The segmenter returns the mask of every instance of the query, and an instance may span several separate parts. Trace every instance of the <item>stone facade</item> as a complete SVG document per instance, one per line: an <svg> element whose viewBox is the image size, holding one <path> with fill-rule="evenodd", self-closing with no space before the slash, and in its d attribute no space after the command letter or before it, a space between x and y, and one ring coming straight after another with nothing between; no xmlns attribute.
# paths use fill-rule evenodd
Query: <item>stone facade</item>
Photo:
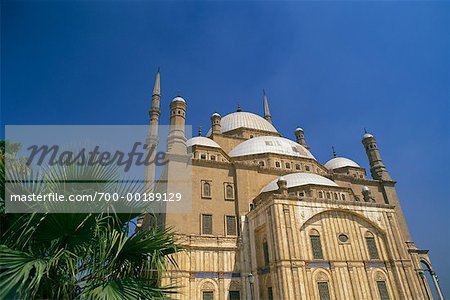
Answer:
<svg viewBox="0 0 450 300"><path fill-rule="evenodd" d="M266 93L263 94L264 118L248 113L240 115L240 109L226 120L216 113L212 115L209 136L189 140L183 139L184 118L188 110L185 100L178 96L170 104L174 137L169 136L169 148L180 155L192 155L192 213L167 213L163 218L165 225L175 228L177 241L185 246L187 250L176 255L177 267L172 266L165 274L161 284L178 286L178 292L173 299L212 299L216 300L237 299L432 299L430 288L435 287L424 279L422 263L432 270L426 250L417 249L411 239L395 190L395 184L383 163L374 137L366 132L362 141L370 163L372 178L368 178L364 169L354 162L348 165L338 160L334 161L332 170L327 168L316 160L308 150L303 129L295 129L296 142L286 140L273 128ZM158 72L150 115L152 126L157 126L160 111L159 78ZM144 217L139 224L143 229L151 223ZM228 131L221 130L226 125ZM192 153L186 152L187 146ZM153 136L149 140L158 140Z"/></svg>

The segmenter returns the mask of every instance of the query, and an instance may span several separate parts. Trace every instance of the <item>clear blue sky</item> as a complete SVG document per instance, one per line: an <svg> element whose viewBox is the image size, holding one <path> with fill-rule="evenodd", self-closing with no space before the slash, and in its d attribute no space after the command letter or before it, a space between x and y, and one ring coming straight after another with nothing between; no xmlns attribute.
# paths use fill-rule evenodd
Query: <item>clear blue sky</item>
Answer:
<svg viewBox="0 0 450 300"><path fill-rule="evenodd" d="M209 117L215 110L223 115L235 110L238 102L245 110L262 113L262 89L266 88L275 125L284 136L293 138L293 130L298 125L304 128L313 153L322 163L331 157L330 147L334 144L339 155L349 157L369 169L361 141L364 126L377 137L383 158L397 185L402 204L415 241L419 248L431 249L430 255L448 296L450 284L449 188L450 84L450 2L399 1L339 2L328 1L312 2L189 2L105 1L59 2L55 1L9 2L2 1L1 22L1 124L146 124L155 71L159 65L162 71L163 122L167 123L168 102L180 90L188 103L188 123L209 129Z"/></svg>

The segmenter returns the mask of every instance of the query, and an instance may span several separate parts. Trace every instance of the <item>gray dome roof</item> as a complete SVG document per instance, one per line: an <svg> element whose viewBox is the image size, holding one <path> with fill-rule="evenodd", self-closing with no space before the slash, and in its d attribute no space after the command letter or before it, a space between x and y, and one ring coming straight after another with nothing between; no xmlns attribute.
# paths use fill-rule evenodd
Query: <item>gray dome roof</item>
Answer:
<svg viewBox="0 0 450 300"><path fill-rule="evenodd" d="M315 159L315 158L307 149L300 145L288 139L280 137L274 136L263 136L259 137L252 138L241 143L228 153L230 157L236 157L240 156L257 154L268 153L272 153L306 158Z"/></svg>
<svg viewBox="0 0 450 300"><path fill-rule="evenodd" d="M274 126L266 120L260 116L249 112L245 112L239 111L240 112L235 112L227 115L221 118L221 123L220 121L221 128L220 132L223 133L242 127L264 131L278 133L278 132ZM210 135L211 129L210 130L207 135Z"/></svg>
<svg viewBox="0 0 450 300"><path fill-rule="evenodd" d="M198 136L199 137L194 137L188 140L187 141L187 146L190 147L197 145L205 146L215 148L221 148L220 145L211 139L206 137Z"/></svg>
<svg viewBox="0 0 450 300"><path fill-rule="evenodd" d="M283 179L287 181L287 188L297 187L298 186L309 185L309 184L326 186L339 187L336 183L329 179L317 174L300 172L301 173L294 173L288 174L283 176ZM260 193L278 190L277 181L278 183L279 177L269 183L262 189Z"/></svg>
<svg viewBox="0 0 450 300"><path fill-rule="evenodd" d="M347 158L341 157L337 157L335 158L334 158L325 163L325 165L324 165L327 169L332 170L344 167L353 167L360 168L360 166L355 162L354 161Z"/></svg>

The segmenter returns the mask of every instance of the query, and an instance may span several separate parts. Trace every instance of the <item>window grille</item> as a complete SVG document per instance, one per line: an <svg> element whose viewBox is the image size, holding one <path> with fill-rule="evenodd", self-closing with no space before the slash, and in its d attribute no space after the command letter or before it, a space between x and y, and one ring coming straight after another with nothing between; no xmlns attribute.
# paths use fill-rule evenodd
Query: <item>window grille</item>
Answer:
<svg viewBox="0 0 450 300"><path fill-rule="evenodd" d="M369 254L370 259L379 259L379 255L376 244L375 239L374 237L366 237L366 241L369 253Z"/></svg>
<svg viewBox="0 0 450 300"><path fill-rule="evenodd" d="M236 232L236 217L234 216L226 216L226 229L227 235L231 235L233 236L237 235Z"/></svg>
<svg viewBox="0 0 450 300"><path fill-rule="evenodd" d="M390 300L387 288L386 283L385 281L377 281L377 285L381 300Z"/></svg>
<svg viewBox="0 0 450 300"><path fill-rule="evenodd" d="M331 299L330 296L328 284L328 282L318 282L319 298L321 300L329 300Z"/></svg>
<svg viewBox="0 0 450 300"><path fill-rule="evenodd" d="M203 214L202 217L202 234L212 234L212 215Z"/></svg>
<svg viewBox="0 0 450 300"><path fill-rule="evenodd" d="M227 184L225 187L226 191L225 190L226 194L226 199L234 199L233 186L231 184Z"/></svg>
<svg viewBox="0 0 450 300"><path fill-rule="evenodd" d="M240 291L229 291L229 300L240 300Z"/></svg>
<svg viewBox="0 0 450 300"><path fill-rule="evenodd" d="M267 291L268 293L268 300L272 300L274 299L273 295L273 291L272 287L269 287Z"/></svg>
<svg viewBox="0 0 450 300"><path fill-rule="evenodd" d="M210 197L211 195L211 184L208 182L203 182L203 196L206 197Z"/></svg>
<svg viewBox="0 0 450 300"><path fill-rule="evenodd" d="M269 266L270 261L269 260L269 250L267 241L264 241L263 244L264 263L265 268L266 267Z"/></svg>
<svg viewBox="0 0 450 300"><path fill-rule="evenodd" d="M203 291L203 300L213 300L214 296L214 293L211 291Z"/></svg>
<svg viewBox="0 0 450 300"><path fill-rule="evenodd" d="M323 259L323 255L321 243L320 238L320 236L314 235L310 237L312 248L313 258L316 259Z"/></svg>

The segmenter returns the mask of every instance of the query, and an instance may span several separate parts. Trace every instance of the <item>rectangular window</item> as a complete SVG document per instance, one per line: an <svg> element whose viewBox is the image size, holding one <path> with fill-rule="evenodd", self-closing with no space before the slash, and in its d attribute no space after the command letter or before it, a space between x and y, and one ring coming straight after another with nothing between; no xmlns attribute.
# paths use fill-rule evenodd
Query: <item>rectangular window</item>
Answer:
<svg viewBox="0 0 450 300"><path fill-rule="evenodd" d="M213 291L203 291L203 295L202 299L205 300L212 300L214 299L214 295Z"/></svg>
<svg viewBox="0 0 450 300"><path fill-rule="evenodd" d="M264 263L264 267L268 267L270 262L269 257L269 250L267 241L264 241L263 244Z"/></svg>
<svg viewBox="0 0 450 300"><path fill-rule="evenodd" d="M328 284L327 282L318 282L319 298L321 300L329 300L331 299L330 296Z"/></svg>
<svg viewBox="0 0 450 300"><path fill-rule="evenodd" d="M201 154L200 157L201 158L199 159L206 160L207 157L206 154Z"/></svg>
<svg viewBox="0 0 450 300"><path fill-rule="evenodd" d="M227 235L235 236L237 235L236 230L236 217L234 216L226 216L226 231Z"/></svg>
<svg viewBox="0 0 450 300"><path fill-rule="evenodd" d="M229 291L229 300L240 300L240 291Z"/></svg>
<svg viewBox="0 0 450 300"><path fill-rule="evenodd" d="M276 161L275 164L276 168L280 168L281 167L281 163L278 161Z"/></svg>
<svg viewBox="0 0 450 300"><path fill-rule="evenodd" d="M202 221L201 219L202 225L202 234L212 234L212 215L208 214L202 214Z"/></svg>
<svg viewBox="0 0 450 300"><path fill-rule="evenodd" d="M306 166L305 169L306 171L310 171L310 167L308 166Z"/></svg>
<svg viewBox="0 0 450 300"><path fill-rule="evenodd" d="M385 281L377 281L377 285L381 300L390 300L387 288L386 283Z"/></svg>
<svg viewBox="0 0 450 300"><path fill-rule="evenodd" d="M314 235L312 236L310 236L311 243L313 256L314 259L324 259L321 245L320 236Z"/></svg>
<svg viewBox="0 0 450 300"><path fill-rule="evenodd" d="M375 239L374 237L366 237L366 241L369 253L369 254L370 259L379 259L379 255L376 244Z"/></svg>
<svg viewBox="0 0 450 300"><path fill-rule="evenodd" d="M291 167L290 163L285 163L285 165L286 169L290 169Z"/></svg>
<svg viewBox="0 0 450 300"><path fill-rule="evenodd" d="M272 287L269 287L267 291L268 293L268 300L272 300L274 299L273 296L273 291Z"/></svg>

